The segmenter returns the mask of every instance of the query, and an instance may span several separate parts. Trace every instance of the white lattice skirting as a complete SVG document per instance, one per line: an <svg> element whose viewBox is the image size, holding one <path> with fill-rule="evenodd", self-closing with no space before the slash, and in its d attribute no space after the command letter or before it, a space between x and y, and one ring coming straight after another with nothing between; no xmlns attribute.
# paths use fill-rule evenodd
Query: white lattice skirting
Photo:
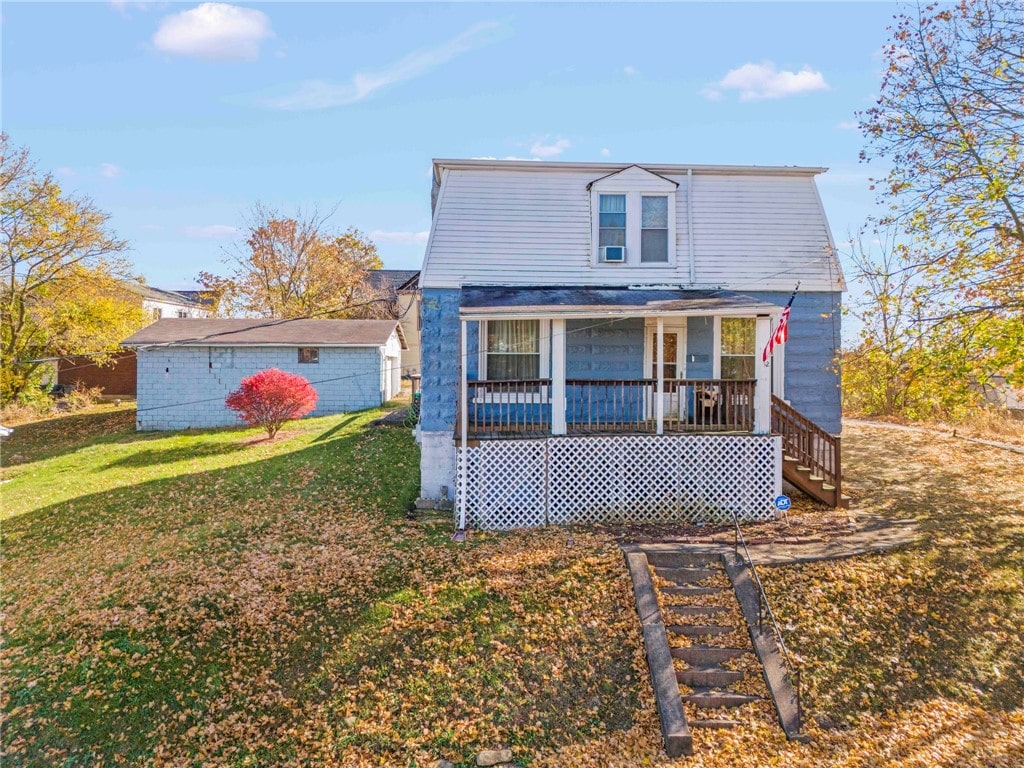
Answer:
<svg viewBox="0 0 1024 768"><path fill-rule="evenodd" d="M623 522L647 523L731 521L733 512L744 522L775 518L774 498L781 492L781 438L777 436L678 435L664 436L617 436L555 437L533 440L487 440L474 447L457 448L456 515L464 508L467 528L505 529L553 524Z"/></svg>

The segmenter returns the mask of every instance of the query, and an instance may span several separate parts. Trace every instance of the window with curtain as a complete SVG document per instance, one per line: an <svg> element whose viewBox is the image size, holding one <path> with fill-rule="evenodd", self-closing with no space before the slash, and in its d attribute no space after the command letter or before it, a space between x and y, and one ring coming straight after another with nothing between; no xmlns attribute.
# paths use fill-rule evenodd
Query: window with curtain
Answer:
<svg viewBox="0 0 1024 768"><path fill-rule="evenodd" d="M721 379L755 379L756 337L756 322L754 318L721 318Z"/></svg>
<svg viewBox="0 0 1024 768"><path fill-rule="evenodd" d="M640 259L641 263L668 263L668 239L669 235L668 224L668 197L662 196L641 196L641 248Z"/></svg>
<svg viewBox="0 0 1024 768"><path fill-rule="evenodd" d="M600 205L599 220L599 246L626 246L626 194L601 194L599 200Z"/></svg>
<svg viewBox="0 0 1024 768"><path fill-rule="evenodd" d="M540 320L501 320L487 322L486 337L486 379L491 380L519 380L540 378Z"/></svg>

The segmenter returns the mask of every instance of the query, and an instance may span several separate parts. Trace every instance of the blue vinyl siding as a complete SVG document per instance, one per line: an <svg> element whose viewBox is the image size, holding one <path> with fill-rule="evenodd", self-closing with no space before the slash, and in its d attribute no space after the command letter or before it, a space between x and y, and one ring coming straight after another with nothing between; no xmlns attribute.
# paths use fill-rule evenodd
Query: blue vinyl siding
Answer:
<svg viewBox="0 0 1024 768"><path fill-rule="evenodd" d="M839 375L833 363L840 336L840 293L799 292L793 306L789 340L786 346L786 396L792 405L829 432L838 433L841 429ZM428 432L454 429L459 377L459 291L455 289L425 289L423 293L423 363L421 427ZM612 321L597 318L567 321L567 379L643 379L644 323L642 317ZM713 319L687 318L687 378L711 378L713 374ZM476 323L469 323L467 371L471 379L477 378L479 336ZM546 406L489 404L479 407L528 409L538 423L550 424L550 409ZM640 395L620 401L616 406L624 419L640 416ZM753 298L783 306L789 300L789 292L747 292ZM567 418L571 423L582 407L578 393L571 386L567 392Z"/></svg>

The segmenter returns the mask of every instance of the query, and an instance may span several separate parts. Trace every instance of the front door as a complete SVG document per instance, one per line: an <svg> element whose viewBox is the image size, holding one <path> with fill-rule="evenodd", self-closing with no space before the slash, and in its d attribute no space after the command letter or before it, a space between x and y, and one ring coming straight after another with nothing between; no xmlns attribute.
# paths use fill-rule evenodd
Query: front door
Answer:
<svg viewBox="0 0 1024 768"><path fill-rule="evenodd" d="M665 417L678 418L680 411L680 388L672 382L677 379L683 378L685 374L685 326L682 321L666 321L663 327L664 360L661 365L665 383L665 392L663 396ZM657 331L656 321L650 320L646 328L645 359L645 374L656 381L658 377ZM656 394L656 383L653 389Z"/></svg>

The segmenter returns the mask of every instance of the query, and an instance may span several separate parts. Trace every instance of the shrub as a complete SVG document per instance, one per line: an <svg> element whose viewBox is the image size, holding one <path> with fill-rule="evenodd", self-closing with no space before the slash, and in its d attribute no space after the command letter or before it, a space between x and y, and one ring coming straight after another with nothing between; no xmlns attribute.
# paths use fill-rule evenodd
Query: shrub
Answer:
<svg viewBox="0 0 1024 768"><path fill-rule="evenodd" d="M228 395L225 401L226 406L237 413L242 420L251 425L263 427L267 431L269 438L273 438L285 422L305 416L314 409L317 401L317 393L309 381L302 376L270 368L243 379L239 388Z"/></svg>

